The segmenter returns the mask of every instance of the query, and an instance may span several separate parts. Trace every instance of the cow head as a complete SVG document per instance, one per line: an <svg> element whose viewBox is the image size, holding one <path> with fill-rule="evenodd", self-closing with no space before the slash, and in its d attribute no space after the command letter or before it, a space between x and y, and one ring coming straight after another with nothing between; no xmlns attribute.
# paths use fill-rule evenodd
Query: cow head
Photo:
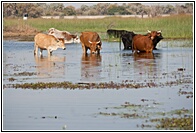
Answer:
<svg viewBox="0 0 196 133"><path fill-rule="evenodd" d="M80 43L80 39L79 39L78 35L75 36L77 37L73 39L73 42L76 43Z"/></svg>
<svg viewBox="0 0 196 133"><path fill-rule="evenodd" d="M90 50L92 54L93 52L93 55L96 51L101 49L101 46L99 45L100 41L92 42L89 40L90 46Z"/></svg>
<svg viewBox="0 0 196 133"><path fill-rule="evenodd" d="M162 34L161 36L161 31L149 31L148 29L148 35L151 39L152 40L153 40L158 37L160 41L162 38L163 40Z"/></svg>
<svg viewBox="0 0 196 133"><path fill-rule="evenodd" d="M50 35L53 35L55 31L55 28L50 28L48 31L49 36Z"/></svg>
<svg viewBox="0 0 196 133"><path fill-rule="evenodd" d="M55 41L57 41L56 45L58 48L62 48L64 51L66 48L64 42L64 38L59 38Z"/></svg>

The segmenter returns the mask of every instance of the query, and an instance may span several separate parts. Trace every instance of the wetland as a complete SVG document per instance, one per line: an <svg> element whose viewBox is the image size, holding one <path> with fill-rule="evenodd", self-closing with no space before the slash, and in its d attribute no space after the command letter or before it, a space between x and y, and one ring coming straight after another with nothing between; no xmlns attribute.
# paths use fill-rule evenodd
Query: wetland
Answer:
<svg viewBox="0 0 196 133"><path fill-rule="evenodd" d="M154 50L152 54L134 54L129 50L119 50L119 43L103 41L102 49L99 55L94 54L83 55L81 45L72 43L66 45L66 50L59 49L53 52L52 56L48 57L46 51L43 51L43 56L34 56L33 52L34 48L34 41L25 41L3 40L3 47L3 129L6 130L193 130L194 104L193 97L193 63L193 41L188 39L168 40L164 39L157 46L158 50Z"/></svg>

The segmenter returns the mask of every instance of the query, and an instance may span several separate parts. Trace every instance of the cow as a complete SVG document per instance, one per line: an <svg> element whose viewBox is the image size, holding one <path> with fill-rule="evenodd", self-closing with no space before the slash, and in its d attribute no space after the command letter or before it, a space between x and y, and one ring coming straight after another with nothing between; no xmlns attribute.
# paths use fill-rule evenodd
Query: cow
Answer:
<svg viewBox="0 0 196 133"><path fill-rule="evenodd" d="M99 54L100 52L102 43L100 38L98 34L99 33L93 32L82 32L80 36L80 40L82 45L83 53L84 53L86 54L88 49L90 49L90 51L93 55L95 53Z"/></svg>
<svg viewBox="0 0 196 133"><path fill-rule="evenodd" d="M107 33L110 38L112 36L118 38L123 34L127 33L129 31L123 30L117 30L113 29L109 29L108 28Z"/></svg>
<svg viewBox="0 0 196 133"><path fill-rule="evenodd" d="M122 34L120 41L120 49L121 47L121 39L123 43L124 45L124 50L132 50L132 40L135 35L138 35L132 32L128 32L124 34ZM157 48L156 47L158 42L163 39L163 37L160 31L160 36L157 36L153 41L154 48L152 49L156 50ZM148 33L144 36L149 36L147 35L151 33Z"/></svg>
<svg viewBox="0 0 196 133"><path fill-rule="evenodd" d="M124 45L124 50L128 50L132 49L132 41L133 37L137 34L133 33L135 32L129 31L126 33L121 35L120 40L120 50L121 48L121 39Z"/></svg>
<svg viewBox="0 0 196 133"><path fill-rule="evenodd" d="M57 29L53 28L51 28L48 30L48 34L51 35L55 36L57 38L62 38L66 39L64 40L68 42L65 43L71 42L69 41L76 43L80 43L80 41L77 35L72 34L66 31L61 31ZM74 40L71 40L72 39Z"/></svg>
<svg viewBox="0 0 196 133"><path fill-rule="evenodd" d="M161 35L161 31L148 31L148 35L144 36L146 35L141 35L139 34L134 36L133 38L132 47L132 51L139 50L141 52L145 52L150 53L152 52L154 47L153 42L156 37Z"/></svg>
<svg viewBox="0 0 196 133"><path fill-rule="evenodd" d="M42 51L45 50L49 51L48 52L49 57L55 49L56 51L57 49L58 48L62 48L64 51L66 48L64 43L64 39L60 38L58 39L53 36L54 35L49 35L41 33L37 33L39 34L35 35L34 40L35 41L34 48L34 55L37 55L38 49L39 47L40 51L41 56L42 55Z"/></svg>

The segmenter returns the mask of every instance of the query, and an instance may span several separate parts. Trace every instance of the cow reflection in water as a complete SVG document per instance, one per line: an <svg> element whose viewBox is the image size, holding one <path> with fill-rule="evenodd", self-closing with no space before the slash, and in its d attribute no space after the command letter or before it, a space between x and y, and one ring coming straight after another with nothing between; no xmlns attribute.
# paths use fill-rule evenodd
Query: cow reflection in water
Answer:
<svg viewBox="0 0 196 133"><path fill-rule="evenodd" d="M136 75L138 75L139 80L143 79L148 81L149 80L155 81L154 80L154 78L158 77L156 76L159 70L158 69L159 66L158 63L155 58L156 57L160 57L158 53L157 52L155 57L155 54L153 53L149 53L142 52L138 53L134 53L133 55L134 61L134 71Z"/></svg>
<svg viewBox="0 0 196 133"><path fill-rule="evenodd" d="M41 57L35 56L35 59L37 71L37 75L41 77L49 77L47 78L54 77L59 77L65 73L64 70L65 72L65 65L64 63L66 59L65 57L51 56L39 56Z"/></svg>
<svg viewBox="0 0 196 133"><path fill-rule="evenodd" d="M86 53L82 54L81 63L81 80L85 82L86 81L91 81L93 82L98 80L99 78L100 80L100 75L101 69L100 64L101 66L101 61L102 59L100 54L84 54Z"/></svg>

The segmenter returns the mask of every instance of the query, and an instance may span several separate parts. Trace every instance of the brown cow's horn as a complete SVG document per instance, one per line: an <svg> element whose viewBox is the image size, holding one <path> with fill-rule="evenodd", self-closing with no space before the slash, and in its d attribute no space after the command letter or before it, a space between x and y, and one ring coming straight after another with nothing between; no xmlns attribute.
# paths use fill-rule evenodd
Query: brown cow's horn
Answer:
<svg viewBox="0 0 196 133"><path fill-rule="evenodd" d="M92 45L92 43L89 39L89 43L91 43Z"/></svg>
<svg viewBox="0 0 196 133"><path fill-rule="evenodd" d="M157 32L157 33L161 33L163 31L160 30L158 31Z"/></svg>
<svg viewBox="0 0 196 133"><path fill-rule="evenodd" d="M98 41L97 44L101 42L99 41Z"/></svg>
<svg viewBox="0 0 196 133"><path fill-rule="evenodd" d="M149 31L148 29L148 33L151 33L150 29Z"/></svg>

